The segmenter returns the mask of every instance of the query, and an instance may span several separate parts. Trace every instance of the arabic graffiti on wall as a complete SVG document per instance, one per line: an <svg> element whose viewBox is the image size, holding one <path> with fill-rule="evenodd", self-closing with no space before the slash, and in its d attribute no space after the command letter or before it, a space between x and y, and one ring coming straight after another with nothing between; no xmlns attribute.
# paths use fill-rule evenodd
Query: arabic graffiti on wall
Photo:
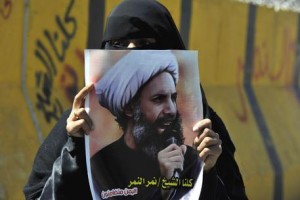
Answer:
<svg viewBox="0 0 300 200"><path fill-rule="evenodd" d="M281 52L278 67L275 68L273 63L270 62L275 58L271 58L271 54L268 50L268 43L265 41L255 47L253 57L253 71L251 75L251 83L245 83L248 84L253 84L263 82L266 84L270 83L272 84L282 82L286 87L292 83L292 74L294 65L293 57L295 56L296 48L296 42L289 33L291 32L288 28L284 28L282 36ZM241 105L240 110L235 110L235 114L238 119L242 122L246 122L249 116L247 106L247 98L244 92L244 80L243 76L245 69L245 64L240 57L237 60L236 88L237 86L239 96L240 104Z"/></svg>
<svg viewBox="0 0 300 200"><path fill-rule="evenodd" d="M45 120L49 123L53 120L58 120L63 111L63 107L61 102L59 98L53 95L54 82L54 78L58 76L58 71L57 66L64 65L64 71L61 79L63 83L67 75L74 77L74 80L77 81L77 77L76 73L69 64L65 64L64 63L66 56L67 51L70 45L76 34L77 28L77 23L76 19L72 14L72 10L75 0L71 0L65 11L64 16L57 15L55 16L56 30L52 30L46 29L43 32L43 39L46 39L46 43L42 43L42 39L37 39L35 43L35 48L34 52L35 56L40 62L44 68L43 70L39 70L35 72L35 79L37 90L36 94L35 94L37 102L35 107L44 114ZM75 93L76 88L73 87L71 93ZM50 45L50 48L45 47ZM69 97L71 95L68 93Z"/></svg>

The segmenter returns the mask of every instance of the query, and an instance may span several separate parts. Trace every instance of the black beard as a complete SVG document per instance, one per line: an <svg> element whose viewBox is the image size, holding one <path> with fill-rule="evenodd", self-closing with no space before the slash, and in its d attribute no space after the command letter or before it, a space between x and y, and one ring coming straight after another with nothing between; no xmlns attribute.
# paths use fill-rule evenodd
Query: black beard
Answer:
<svg viewBox="0 0 300 200"><path fill-rule="evenodd" d="M134 107L133 114L134 125L133 128L133 136L138 148L140 149L147 155L154 160L157 160L157 156L160 151L165 148L173 142L168 142L168 139L172 138L174 143L178 145L182 145L184 140L183 133L183 129L181 125L182 121L179 113L177 112L176 116L172 122L164 131L164 132L159 134L157 131L157 126L154 124L158 124L166 120L169 120L168 117L163 117L159 119L156 119L154 123L148 122L145 118L138 105Z"/></svg>

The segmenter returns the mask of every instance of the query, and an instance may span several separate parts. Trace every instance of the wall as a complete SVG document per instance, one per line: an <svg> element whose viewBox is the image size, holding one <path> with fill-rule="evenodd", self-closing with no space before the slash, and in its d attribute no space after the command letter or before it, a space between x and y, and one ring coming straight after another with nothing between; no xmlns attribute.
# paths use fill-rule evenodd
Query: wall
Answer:
<svg viewBox="0 0 300 200"><path fill-rule="evenodd" d="M209 102L225 122L237 149L236 158L243 176L247 193L250 199L299 199L300 193L298 189L300 168L300 124L296 121L300 118L299 99L299 76L300 72L299 59L299 14L285 11L275 12L271 9L227 0L161 0L171 12L185 42L189 49L198 49L199 55L200 77ZM0 121L1 125L0 138L0 199L23 199L22 188L28 177L36 151L63 111L71 105L74 95L83 86L84 48L99 48L106 17L119 0L86 1L70 0L52 1L26 0L22 1L8 0L0 0L0 42L1 76Z"/></svg>

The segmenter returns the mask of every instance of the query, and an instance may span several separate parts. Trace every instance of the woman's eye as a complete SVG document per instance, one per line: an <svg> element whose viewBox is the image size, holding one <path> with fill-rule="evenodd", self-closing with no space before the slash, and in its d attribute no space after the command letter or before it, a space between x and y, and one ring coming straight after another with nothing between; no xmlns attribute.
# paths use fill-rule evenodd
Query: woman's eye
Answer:
<svg viewBox="0 0 300 200"><path fill-rule="evenodd" d="M146 46L150 45L150 42L148 41L141 41L139 45L142 46Z"/></svg>
<svg viewBox="0 0 300 200"><path fill-rule="evenodd" d="M121 45L120 44L120 42L118 41L114 41L112 45L115 46Z"/></svg>
<svg viewBox="0 0 300 200"><path fill-rule="evenodd" d="M111 40L110 45L116 48L126 48L128 45L128 41L124 41L114 40L116 41L112 41Z"/></svg>

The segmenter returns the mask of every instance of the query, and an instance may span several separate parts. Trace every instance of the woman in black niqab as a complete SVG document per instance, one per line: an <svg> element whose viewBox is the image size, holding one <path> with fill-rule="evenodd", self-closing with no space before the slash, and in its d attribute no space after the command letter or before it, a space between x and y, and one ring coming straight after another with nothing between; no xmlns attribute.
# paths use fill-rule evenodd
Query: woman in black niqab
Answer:
<svg viewBox="0 0 300 200"><path fill-rule="evenodd" d="M163 5L156 1L152 0L123 0L118 6L114 8L109 17L107 21L107 24L102 43L101 48L109 48L109 41L137 39L152 38L156 40L155 44L148 46L146 45L139 48L142 49L180 49L184 51L185 47L179 33L173 20L169 12Z"/></svg>
<svg viewBox="0 0 300 200"><path fill-rule="evenodd" d="M66 121L71 112L69 108L62 116L43 143L40 148L35 158L31 174L27 183L24 188L24 192L26 199L36 199L40 197L42 199L91 199L86 166L85 161L85 154L84 139L80 138L68 137L66 129ZM172 49L185 50L185 47L174 22L168 10L158 2L153 0L124 0L118 6L114 8L108 19L101 46L102 49L126 49L129 41L134 40L139 42L134 49ZM222 141L222 152L214 168L204 175L203 186L201 195L201 199L247 199L245 192L243 181L234 157L235 148L232 142L224 124L217 114L209 107L202 91L204 110L204 116L211 119L212 123L212 129L219 134Z"/></svg>
<svg viewBox="0 0 300 200"><path fill-rule="evenodd" d="M154 49L158 50L171 49L184 50L186 49L178 30L169 11L164 6L158 2L153 0L125 0L114 8L109 17L107 23L106 30L103 37L101 48L108 49L127 49L128 41L140 39L151 38L155 40L154 42L139 45L134 49ZM219 134L222 141L222 152L214 168L208 173L204 175L203 190L202 188L201 199L247 199L244 186L243 180L237 164L234 157L235 148L232 142L228 132L222 120L208 104L203 90L200 84L204 111L203 116L210 119L212 122L212 129Z"/></svg>

